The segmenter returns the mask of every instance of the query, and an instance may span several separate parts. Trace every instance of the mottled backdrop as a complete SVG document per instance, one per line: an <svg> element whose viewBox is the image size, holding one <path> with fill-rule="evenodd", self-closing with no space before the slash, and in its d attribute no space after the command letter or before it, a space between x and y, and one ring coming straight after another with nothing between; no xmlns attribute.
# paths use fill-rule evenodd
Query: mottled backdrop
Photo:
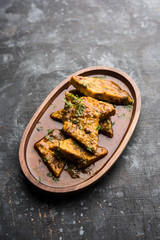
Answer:
<svg viewBox="0 0 160 240"><path fill-rule="evenodd" d="M141 239L160 239L160 134L160 74L160 0L142 0L138 1L128 0L61 0L0 0L0 6L0 135L0 187L1 191L0 234L2 240L12 240L53 239L57 240L80 239L88 240ZM95 185L86 191L71 197L57 199L38 192L27 181L20 169L18 155L19 144L23 133L30 119L38 107L48 94L65 78L72 73L83 68L100 65L118 68L124 71L132 77L140 88L142 99L142 111L137 127L126 149L114 167Z"/></svg>

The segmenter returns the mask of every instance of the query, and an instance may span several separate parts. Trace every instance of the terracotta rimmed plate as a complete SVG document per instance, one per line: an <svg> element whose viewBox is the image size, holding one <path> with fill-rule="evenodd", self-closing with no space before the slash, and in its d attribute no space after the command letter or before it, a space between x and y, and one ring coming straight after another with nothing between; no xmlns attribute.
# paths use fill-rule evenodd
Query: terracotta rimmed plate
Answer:
<svg viewBox="0 0 160 240"><path fill-rule="evenodd" d="M63 98L65 94L65 91L69 91L74 89L74 87L69 85L70 76L58 85L47 97L33 116L25 130L20 144L19 155L19 159L22 170L25 175L29 180L29 181L42 190L55 194L66 194L75 192L84 189L99 180L115 163L125 148L135 128L139 117L141 106L141 101L140 92L135 82L125 73L119 70L112 68L99 66L97 67L92 67L81 70L72 75L93 76L102 77L113 81L117 83L124 89L128 91L134 100L134 104L132 108L124 106L116 106L116 115L112 117L114 135L111 139L101 134L99 136L99 146L107 147L108 153L106 156L89 167L87 173L81 173L80 178L74 179L71 178L67 171L63 171L60 177L59 181L55 181L51 178L47 176L48 169L40 159L39 155L34 149L34 144L47 134L47 129L62 129L62 124L49 118L51 113L60 109L64 106ZM41 178L41 182L37 181Z"/></svg>

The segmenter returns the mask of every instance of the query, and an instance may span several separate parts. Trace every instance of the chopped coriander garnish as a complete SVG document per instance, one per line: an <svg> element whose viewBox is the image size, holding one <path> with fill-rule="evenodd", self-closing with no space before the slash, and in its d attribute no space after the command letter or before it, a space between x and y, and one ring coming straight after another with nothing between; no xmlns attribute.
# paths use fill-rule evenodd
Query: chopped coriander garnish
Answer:
<svg viewBox="0 0 160 240"><path fill-rule="evenodd" d="M134 102L132 98L131 101L132 106Z"/></svg>
<svg viewBox="0 0 160 240"><path fill-rule="evenodd" d="M75 97L73 93L69 93L68 95L70 98L74 98Z"/></svg>
<svg viewBox="0 0 160 240"><path fill-rule="evenodd" d="M131 105L127 105L123 107L126 108L130 113L133 107L133 105L129 104Z"/></svg>
<svg viewBox="0 0 160 240"><path fill-rule="evenodd" d="M48 134L52 132L52 130L51 129L47 129Z"/></svg>
<svg viewBox="0 0 160 240"><path fill-rule="evenodd" d="M82 130L82 126L80 124L79 129Z"/></svg>
<svg viewBox="0 0 160 240"><path fill-rule="evenodd" d="M49 177L52 177L53 175L53 174L49 172L50 173L45 174Z"/></svg>
<svg viewBox="0 0 160 240"><path fill-rule="evenodd" d="M61 155L60 149L55 150L53 151L53 155L58 159L61 159L62 157L62 153Z"/></svg>
<svg viewBox="0 0 160 240"><path fill-rule="evenodd" d="M83 112L85 107L84 106L83 104L79 104L75 106L77 110L76 113L78 116L82 115Z"/></svg>
<svg viewBox="0 0 160 240"><path fill-rule="evenodd" d="M86 88L87 88L87 85L84 83L81 85Z"/></svg>
<svg viewBox="0 0 160 240"><path fill-rule="evenodd" d="M75 142L73 143L75 146L79 146L78 143Z"/></svg>
<svg viewBox="0 0 160 240"><path fill-rule="evenodd" d="M100 125L98 125L96 129L99 131L100 130L102 130L102 126Z"/></svg>
<svg viewBox="0 0 160 240"><path fill-rule="evenodd" d="M48 138L49 141L52 142L54 142L52 140L54 139L52 138Z"/></svg>
<svg viewBox="0 0 160 240"><path fill-rule="evenodd" d="M121 116L124 117L126 116L124 112Z"/></svg>
<svg viewBox="0 0 160 240"><path fill-rule="evenodd" d="M79 103L79 99L76 99L76 98L72 100L73 103L76 104L74 103Z"/></svg>
<svg viewBox="0 0 160 240"><path fill-rule="evenodd" d="M80 120L79 119L76 119L72 121L74 122L72 123L77 124Z"/></svg>
<svg viewBox="0 0 160 240"><path fill-rule="evenodd" d="M49 105L53 108L56 108L56 105L53 104Z"/></svg>
<svg viewBox="0 0 160 240"><path fill-rule="evenodd" d="M77 95L76 96L80 101L81 99L81 97Z"/></svg>
<svg viewBox="0 0 160 240"><path fill-rule="evenodd" d="M38 168L36 167L34 168L35 172Z"/></svg>
<svg viewBox="0 0 160 240"><path fill-rule="evenodd" d="M87 149L88 151L92 152L92 147L88 146Z"/></svg>
<svg viewBox="0 0 160 240"><path fill-rule="evenodd" d="M115 122L111 122L112 126L116 123Z"/></svg>
<svg viewBox="0 0 160 240"><path fill-rule="evenodd" d="M109 130L111 130L111 125L110 125L106 128Z"/></svg>
<svg viewBox="0 0 160 240"><path fill-rule="evenodd" d="M43 129L43 127L36 126L36 130L38 131L42 131Z"/></svg>
<svg viewBox="0 0 160 240"><path fill-rule="evenodd" d="M48 162L48 160L49 159L45 158L44 157L43 162Z"/></svg>
<svg viewBox="0 0 160 240"><path fill-rule="evenodd" d="M58 149L56 150L60 151L60 140L58 143ZM60 152L59 151L59 153L60 153Z"/></svg>
<svg viewBox="0 0 160 240"><path fill-rule="evenodd" d="M40 184L41 181L41 177L40 177L37 179Z"/></svg>
<svg viewBox="0 0 160 240"><path fill-rule="evenodd" d="M65 107L68 108L69 108L73 105L71 103L66 100L66 98L63 99L65 103Z"/></svg>
<svg viewBox="0 0 160 240"><path fill-rule="evenodd" d="M57 178L53 177L53 180L57 182L58 180L59 182L59 178Z"/></svg>

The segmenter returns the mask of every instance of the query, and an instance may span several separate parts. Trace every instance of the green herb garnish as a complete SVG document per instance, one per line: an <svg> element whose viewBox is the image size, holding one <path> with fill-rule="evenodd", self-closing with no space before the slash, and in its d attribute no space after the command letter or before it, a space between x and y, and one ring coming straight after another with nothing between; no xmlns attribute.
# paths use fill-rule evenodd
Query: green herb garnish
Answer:
<svg viewBox="0 0 160 240"><path fill-rule="evenodd" d="M98 125L96 129L99 131L100 130L102 130L102 126L100 125Z"/></svg>
<svg viewBox="0 0 160 240"><path fill-rule="evenodd" d="M57 182L58 180L59 182L59 178L57 178L53 177L53 180Z"/></svg>
<svg viewBox="0 0 160 240"><path fill-rule="evenodd" d="M133 105L129 104L131 105L127 105L123 107L128 110L130 113L133 107Z"/></svg>
<svg viewBox="0 0 160 240"><path fill-rule="evenodd" d="M45 162L48 162L48 159L46 157L42 160Z"/></svg>
<svg viewBox="0 0 160 240"><path fill-rule="evenodd" d="M49 105L53 108L56 108L56 105L53 104Z"/></svg>
<svg viewBox="0 0 160 240"><path fill-rule="evenodd" d="M51 129L47 129L48 134L52 132L52 130Z"/></svg>
<svg viewBox="0 0 160 240"><path fill-rule="evenodd" d="M82 126L80 124L79 129L82 130Z"/></svg>
<svg viewBox="0 0 160 240"><path fill-rule="evenodd" d="M40 184L41 181L41 177L40 177L37 179Z"/></svg>
<svg viewBox="0 0 160 240"><path fill-rule="evenodd" d="M112 127L115 123L116 122L111 122Z"/></svg>
<svg viewBox="0 0 160 240"><path fill-rule="evenodd" d="M65 107L68 108L72 107L72 104L65 99L67 98L65 98L63 99L65 103Z"/></svg>
<svg viewBox="0 0 160 240"><path fill-rule="evenodd" d="M134 102L132 98L131 101L132 106Z"/></svg>
<svg viewBox="0 0 160 240"><path fill-rule="evenodd" d="M60 149L55 150L53 151L53 155L58 159L61 159L62 157L62 152L61 154Z"/></svg>
<svg viewBox="0 0 160 240"><path fill-rule="evenodd" d="M52 177L53 175L53 174L49 172L50 173L45 174L49 177Z"/></svg>
<svg viewBox="0 0 160 240"><path fill-rule="evenodd" d="M75 146L79 146L78 143L75 142L73 143Z"/></svg>
<svg viewBox="0 0 160 240"><path fill-rule="evenodd" d="M84 83L81 85L86 88L87 88L87 85Z"/></svg>
<svg viewBox="0 0 160 240"><path fill-rule="evenodd" d="M87 149L88 151L92 152L92 147L88 146Z"/></svg>
<svg viewBox="0 0 160 240"><path fill-rule="evenodd" d="M75 97L73 93L69 93L68 96L68 97L72 98L76 98Z"/></svg>
<svg viewBox="0 0 160 240"><path fill-rule="evenodd" d="M42 131L43 129L43 127L40 127L36 126L36 130L38 131Z"/></svg>
<svg viewBox="0 0 160 240"><path fill-rule="evenodd" d="M79 119L76 119L72 121L74 122L72 123L77 124L80 120Z"/></svg>
<svg viewBox="0 0 160 240"><path fill-rule="evenodd" d="M52 140L54 139L52 138L48 138L49 141L52 142L54 142Z"/></svg>
<svg viewBox="0 0 160 240"><path fill-rule="evenodd" d="M77 109L76 113L78 116L82 115L83 112L85 107L84 106L83 104L79 104L74 107Z"/></svg>
<svg viewBox="0 0 160 240"><path fill-rule="evenodd" d="M84 162L82 163L86 163L85 164L89 161L86 159L82 161Z"/></svg>
<svg viewBox="0 0 160 240"><path fill-rule="evenodd" d="M77 98L81 101L82 100L80 96L76 95Z"/></svg>
<svg viewBox="0 0 160 240"><path fill-rule="evenodd" d="M60 140L58 143L58 149L56 150L60 151Z"/></svg>

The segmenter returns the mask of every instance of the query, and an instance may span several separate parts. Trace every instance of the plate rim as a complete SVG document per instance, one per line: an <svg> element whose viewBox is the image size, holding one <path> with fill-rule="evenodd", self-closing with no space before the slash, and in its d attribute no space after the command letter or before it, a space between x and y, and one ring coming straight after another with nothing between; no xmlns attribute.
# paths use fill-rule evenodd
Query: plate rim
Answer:
<svg viewBox="0 0 160 240"><path fill-rule="evenodd" d="M110 169L116 162L124 150L132 135L134 131L138 121L140 115L141 107L141 98L140 91L137 85L133 79L129 75L122 71L118 69L105 66L93 66L95 67L90 67L82 69L70 75L54 88L48 96L44 100L33 115L28 124L23 134L20 142L19 153L19 161L21 168L23 172L26 177L33 185L42 190L56 195L61 195L60 194L64 195L80 191L90 186L95 183L103 177ZM116 73L120 75L128 81L131 85L134 91L135 95L136 102L135 111L133 118L131 122L128 130L126 130L125 135L122 139L118 147L109 160L98 173L87 180L81 183L66 187L53 187L45 185L37 181L31 173L28 168L25 157L26 153L25 145L29 134L34 123L44 107L45 107L47 103L52 102L51 100L55 93L65 85L73 75L78 75L83 74L86 72L93 71L98 70L111 71Z"/></svg>

